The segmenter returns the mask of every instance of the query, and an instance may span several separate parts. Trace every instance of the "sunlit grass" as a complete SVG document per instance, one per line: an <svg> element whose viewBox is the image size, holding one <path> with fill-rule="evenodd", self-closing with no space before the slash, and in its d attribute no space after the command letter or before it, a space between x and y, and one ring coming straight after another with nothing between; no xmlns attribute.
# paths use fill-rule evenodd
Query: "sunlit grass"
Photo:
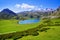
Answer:
<svg viewBox="0 0 60 40"><path fill-rule="evenodd" d="M39 22L31 24L18 24L18 20L0 20L0 34L13 32L19 31L23 31L29 29L36 27L39 25Z"/></svg>
<svg viewBox="0 0 60 40"><path fill-rule="evenodd" d="M0 29L1 30L0 33L14 32L13 31L24 31L29 29L31 29L36 27L41 24L40 23L41 23L45 25L45 23L42 23L43 21L42 22L34 23L34 24L18 24L17 22L18 22L18 20L14 20L13 22L12 20L2 20L1 23L0 23L1 27L0 27L1 29ZM44 31L43 32L39 32L39 31L38 32L39 32L39 35L38 36L32 36L32 35L25 36L21 38L16 40L60 40L60 26L46 26L49 27L51 29L47 30L46 32ZM51 20L54 24L55 22L60 22L60 19L53 19ZM13 39L7 39L7 40L13 40ZM8 22L10 22L8 23ZM3 24L5 24L3 25ZM9 24L7 25L7 24ZM55 25L53 24L53 25ZM4 25L6 25L4 26ZM2 23L3 22L3 23Z"/></svg>

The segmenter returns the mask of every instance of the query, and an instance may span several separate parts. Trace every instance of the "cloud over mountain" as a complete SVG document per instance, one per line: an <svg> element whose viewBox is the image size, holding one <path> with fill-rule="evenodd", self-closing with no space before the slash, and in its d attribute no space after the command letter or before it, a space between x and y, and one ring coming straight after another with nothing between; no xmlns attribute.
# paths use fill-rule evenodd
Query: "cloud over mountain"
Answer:
<svg viewBox="0 0 60 40"><path fill-rule="evenodd" d="M19 10L19 9L23 11L27 11L36 10L40 10L41 8L39 8L39 7L35 5L31 5L26 3L21 3L23 4L15 4L15 8ZM40 6L42 7L42 5Z"/></svg>
<svg viewBox="0 0 60 40"><path fill-rule="evenodd" d="M15 7L19 8L28 9L34 9L36 6L31 5L24 3L20 4L16 4Z"/></svg>
<svg viewBox="0 0 60 40"><path fill-rule="evenodd" d="M43 6L44 7L43 5L39 5L39 6L26 3L20 3L22 4L16 3L11 10L15 12L15 13L25 11L37 10L39 11L40 10L41 12L42 8L44 10Z"/></svg>

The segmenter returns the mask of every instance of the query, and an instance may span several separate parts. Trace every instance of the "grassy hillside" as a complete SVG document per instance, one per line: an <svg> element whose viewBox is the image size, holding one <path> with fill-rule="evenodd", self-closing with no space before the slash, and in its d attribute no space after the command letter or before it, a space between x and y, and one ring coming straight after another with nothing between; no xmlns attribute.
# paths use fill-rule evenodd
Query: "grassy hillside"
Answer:
<svg viewBox="0 0 60 40"><path fill-rule="evenodd" d="M36 36L32 36L32 35L25 36L21 38L16 40L60 40L60 19L57 18L57 19L52 19L50 23L45 20L43 20L43 23L41 23L41 24L46 25L46 27L49 27L51 29L42 32L41 31L37 31L40 34ZM1 30L0 33L7 33L7 32L12 32L12 31L24 31L27 30L28 32L31 31L30 33L32 33L33 32L34 33L34 31L33 30L36 30L32 28L36 28L37 29L37 26L40 24L40 22L35 24L25 24L25 25L22 24L22 25L21 24L18 24L16 23L18 20L12 21L12 20L2 20L0 21L1 22L0 25L2 26L0 27L1 29L0 29ZM13 40L13 38L12 39L6 39L6 40ZM28 30L28 29L31 29L31 30ZM44 21L46 21L45 23ZM10 22L8 23L8 22ZM3 25L3 24L5 24ZM7 24L9 24L7 25ZM50 24L48 25L48 24ZM11 21L12 21L12 22ZM52 24L53 23L53 24ZM42 27L42 26L41 26ZM44 30L44 29L43 29ZM17 34L16 34L17 35Z"/></svg>
<svg viewBox="0 0 60 40"><path fill-rule="evenodd" d="M10 33L11 32L22 31L33 28L39 25L39 23L27 24L18 24L18 20L0 20L0 34Z"/></svg>
<svg viewBox="0 0 60 40"><path fill-rule="evenodd" d="M17 40L60 40L60 26L54 26L52 27L51 25L51 29L46 32L39 32L39 35L37 36L26 36L20 39Z"/></svg>
<svg viewBox="0 0 60 40"><path fill-rule="evenodd" d="M55 26L57 25L53 26L47 26L52 29L45 31L47 32L43 31L45 32L39 32L38 30L39 34L38 36L26 36L20 39L17 40L60 40L60 26L59 25ZM54 23L58 23L58 21L60 25L60 19L53 19L52 22Z"/></svg>

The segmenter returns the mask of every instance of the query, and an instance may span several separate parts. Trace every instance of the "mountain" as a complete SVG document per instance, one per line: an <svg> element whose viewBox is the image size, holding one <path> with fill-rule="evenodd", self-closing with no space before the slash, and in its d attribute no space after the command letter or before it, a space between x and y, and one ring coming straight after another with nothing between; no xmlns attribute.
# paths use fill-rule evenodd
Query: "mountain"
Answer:
<svg viewBox="0 0 60 40"><path fill-rule="evenodd" d="M25 19L34 18L38 18L51 15L52 13L54 16L55 12L54 14L55 11L52 9L50 9L46 8L48 9L37 10L25 11L17 13L15 13L7 8L5 9L3 9L0 13L0 19L14 19L12 18L19 19Z"/></svg>
<svg viewBox="0 0 60 40"><path fill-rule="evenodd" d="M15 16L17 16L17 14L7 8L5 9L3 9L0 13L0 19L10 19Z"/></svg>
<svg viewBox="0 0 60 40"><path fill-rule="evenodd" d="M48 16L48 13L50 16L53 10L51 9L47 9L45 10L37 10L25 11L18 13L18 17L19 15L21 18L21 14L23 17L27 17L31 18L32 17L33 18L45 16Z"/></svg>
<svg viewBox="0 0 60 40"><path fill-rule="evenodd" d="M60 16L60 6L53 12L52 16Z"/></svg>
<svg viewBox="0 0 60 40"><path fill-rule="evenodd" d="M7 8L5 9L4 9L0 12L4 13L16 16L16 13L15 13Z"/></svg>

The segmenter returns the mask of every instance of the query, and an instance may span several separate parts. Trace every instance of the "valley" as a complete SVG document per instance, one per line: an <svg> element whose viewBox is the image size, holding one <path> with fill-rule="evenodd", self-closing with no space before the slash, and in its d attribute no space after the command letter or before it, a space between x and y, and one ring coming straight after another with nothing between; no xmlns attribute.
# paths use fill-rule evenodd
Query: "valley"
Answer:
<svg viewBox="0 0 60 40"><path fill-rule="evenodd" d="M0 40L60 40L60 8L59 6L56 10L50 11L36 11L30 12L32 11L26 11L18 13L14 13L14 12L8 9L5 9L0 12ZM27 21L25 21L26 20L34 20L35 19L39 19L39 20L37 23L35 20L35 23L31 23L29 24ZM21 24L19 24L19 20L20 22L23 21L23 23L24 23L24 20L25 22L26 23L27 22L27 24ZM31 22L32 21L30 21L30 22Z"/></svg>

